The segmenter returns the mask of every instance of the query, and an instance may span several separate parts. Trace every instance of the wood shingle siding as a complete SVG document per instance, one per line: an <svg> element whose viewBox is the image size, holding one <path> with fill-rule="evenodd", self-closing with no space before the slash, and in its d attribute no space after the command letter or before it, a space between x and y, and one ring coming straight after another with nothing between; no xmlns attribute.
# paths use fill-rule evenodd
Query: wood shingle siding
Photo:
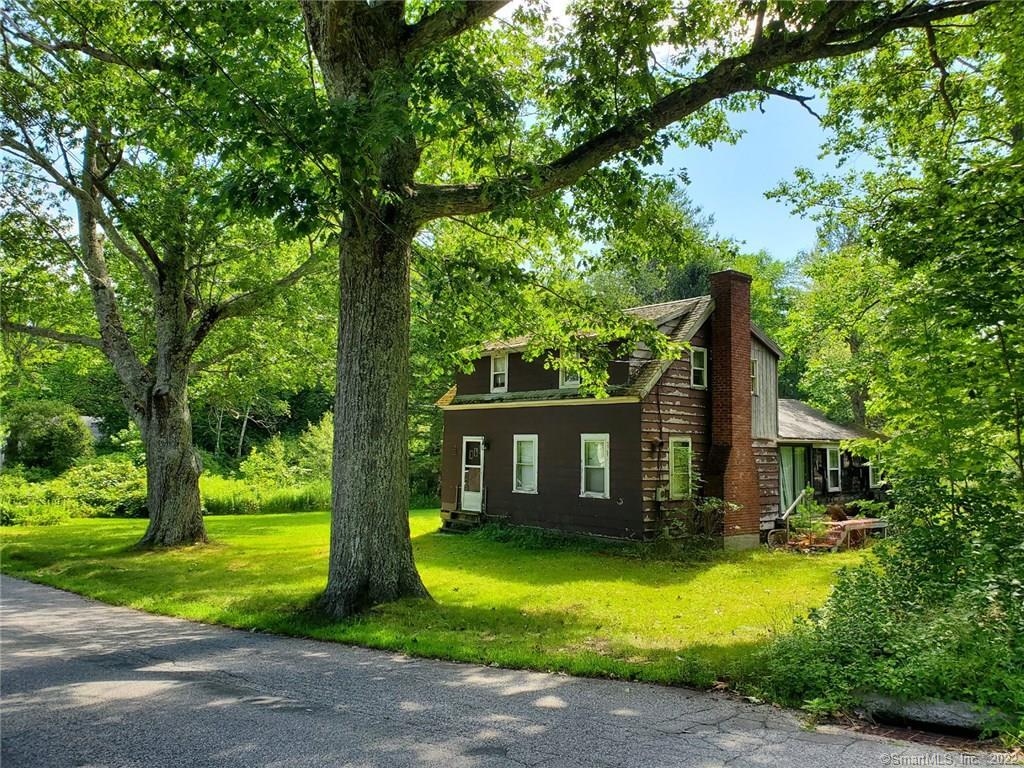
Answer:
<svg viewBox="0 0 1024 768"><path fill-rule="evenodd" d="M755 461L757 466L758 482L760 501L760 511L763 529L767 520L773 521L781 513L780 504L779 467L778 448L774 440L760 439L755 439L753 444ZM773 527L771 523L766 527Z"/></svg>
<svg viewBox="0 0 1024 768"><path fill-rule="evenodd" d="M641 403L640 451L642 459L642 508L646 537L657 535L664 513L683 510L689 506L687 501L656 500L657 487L667 487L669 482L669 438L675 434L692 438L694 492L700 494L709 445L709 402L707 389L696 389L690 386L690 363L688 354L683 359L673 361L661 378ZM691 343L696 346L706 346L706 328L702 328L694 336Z"/></svg>

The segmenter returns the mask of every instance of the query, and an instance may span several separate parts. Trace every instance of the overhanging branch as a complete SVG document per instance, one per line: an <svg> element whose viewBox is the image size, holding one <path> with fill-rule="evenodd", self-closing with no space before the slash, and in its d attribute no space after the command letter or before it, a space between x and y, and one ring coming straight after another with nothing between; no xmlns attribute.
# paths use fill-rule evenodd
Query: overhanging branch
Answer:
<svg viewBox="0 0 1024 768"><path fill-rule="evenodd" d="M6 24L0 24L0 28L12 37L19 39L36 49L52 55L68 52L76 52L102 62L141 70L171 72L183 77L194 75L195 71L179 63L172 62L152 54L140 55L133 54L125 55L105 50L88 42L84 27L81 40L59 39L46 40L22 29Z"/></svg>
<svg viewBox="0 0 1024 768"><path fill-rule="evenodd" d="M15 323L5 320L1 320L0 325L4 331L24 334L69 344L73 344L92 347L103 350L103 342L98 338L77 334L63 332L39 326Z"/></svg>
<svg viewBox="0 0 1024 768"><path fill-rule="evenodd" d="M773 87L762 86L755 89L761 92L779 97L796 102L820 122L823 118L807 103L814 99L813 96L797 94Z"/></svg>
<svg viewBox="0 0 1024 768"><path fill-rule="evenodd" d="M784 66L849 55L874 48L887 34L900 29L925 26L933 21L973 13L993 4L996 0L948 0L941 3L908 6L896 13L860 23L850 29L840 29L839 25L863 4L851 2L831 4L816 24L801 32L776 34L763 37L744 54L724 59L702 76L669 93L650 106L637 110L613 125L532 172L485 182L456 185L415 185L410 205L415 218L421 222L441 217L484 213L493 210L501 199L516 198L535 199L575 183L588 172L616 155L635 149L664 129L716 100L745 91L762 90L765 75Z"/></svg>
<svg viewBox="0 0 1024 768"><path fill-rule="evenodd" d="M508 4L509 0L474 0L470 2L461 1L447 6L422 18L416 23L407 27L405 49L406 53L413 55L481 24L503 7Z"/></svg>
<svg viewBox="0 0 1024 768"><path fill-rule="evenodd" d="M314 251L311 245L311 254L300 265L283 277L257 289L243 293L209 307L202 315L191 332L188 347L191 354L195 351L217 323L223 320L250 314L266 305L282 292L305 277L318 271L325 257L325 251Z"/></svg>

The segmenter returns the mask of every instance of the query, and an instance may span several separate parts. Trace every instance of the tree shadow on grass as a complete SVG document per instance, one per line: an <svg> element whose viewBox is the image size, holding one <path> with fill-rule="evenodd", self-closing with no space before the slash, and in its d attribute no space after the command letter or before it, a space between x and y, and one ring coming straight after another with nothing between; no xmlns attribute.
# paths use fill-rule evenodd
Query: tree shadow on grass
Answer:
<svg viewBox="0 0 1024 768"><path fill-rule="evenodd" d="M602 618L583 610L521 610L513 607L452 605L426 600L405 600L379 607L354 618L339 621L321 614L313 601L292 610L262 616L260 630L399 652L412 656L521 669L561 672L586 677L607 677L706 688L749 669L751 655L765 640L730 641L719 643L662 644L632 643L600 631ZM245 611L244 600L234 607Z"/></svg>
<svg viewBox="0 0 1024 768"><path fill-rule="evenodd" d="M414 540L414 551L417 562L431 568L442 567L500 579L508 583L547 586L590 580L624 582L650 587L680 586L691 580L716 569L723 572L723 580L732 577L763 578L767 583L805 574L826 576L846 562L824 559L830 555L811 556L794 553L770 552L760 549L737 551L712 550L693 553L693 560L682 557L660 558L639 544L621 545L597 543L591 547L557 546L546 548L469 536L435 533L421 536Z"/></svg>
<svg viewBox="0 0 1024 768"><path fill-rule="evenodd" d="M438 601L400 601L347 621L335 622L309 610L326 579L327 538L324 514L306 514L249 527L244 519L232 522L211 545L165 551L141 552L132 548L141 528L120 521L69 537L56 530L4 548L4 570L123 605L230 626L381 648L419 656L593 675L705 686L743 664L776 622L770 610L799 607L774 586L779 580L828 579L829 566L809 570L807 557L763 552L720 553L693 563L640 558L626 548L604 543L547 547L521 542L427 533L414 538L417 561ZM717 619L705 603L686 603L713 590L722 591L727 620ZM757 602L759 593L775 588L777 595L737 619L727 614ZM325 526L323 541L309 526ZM656 619L664 623L661 631L649 627Z"/></svg>

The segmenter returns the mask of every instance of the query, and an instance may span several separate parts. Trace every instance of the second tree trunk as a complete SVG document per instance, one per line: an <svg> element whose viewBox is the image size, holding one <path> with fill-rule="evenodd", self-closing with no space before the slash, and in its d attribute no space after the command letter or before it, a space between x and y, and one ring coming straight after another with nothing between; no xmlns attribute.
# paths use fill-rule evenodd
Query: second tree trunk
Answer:
<svg viewBox="0 0 1024 768"><path fill-rule="evenodd" d="M146 456L147 476L147 502L149 513L149 524L140 546L173 546L207 541L202 514L199 490L200 460L192 444L191 419L185 391L151 396L143 422L142 430Z"/></svg>

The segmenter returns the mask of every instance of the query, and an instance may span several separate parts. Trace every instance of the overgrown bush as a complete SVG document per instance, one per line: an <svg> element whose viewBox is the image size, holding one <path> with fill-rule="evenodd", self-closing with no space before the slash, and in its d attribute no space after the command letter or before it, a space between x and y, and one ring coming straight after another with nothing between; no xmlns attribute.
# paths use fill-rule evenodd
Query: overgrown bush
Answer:
<svg viewBox="0 0 1024 768"><path fill-rule="evenodd" d="M30 482L23 470L16 468L0 472L0 525L50 525L62 522L83 512L76 501L60 497L48 482Z"/></svg>
<svg viewBox="0 0 1024 768"><path fill-rule="evenodd" d="M274 436L261 447L253 448L247 458L241 463L240 470L246 481L255 486L285 487L291 484L295 480L297 473L286 455L284 444L280 437Z"/></svg>
<svg viewBox="0 0 1024 768"><path fill-rule="evenodd" d="M106 441L110 447L130 460L140 467L145 464L145 451L140 429L133 421L127 427L112 434Z"/></svg>
<svg viewBox="0 0 1024 768"><path fill-rule="evenodd" d="M664 518L658 544L660 550L671 550L680 552L720 547L726 512L737 506L714 497L701 497L696 499L687 508L669 511Z"/></svg>
<svg viewBox="0 0 1024 768"><path fill-rule="evenodd" d="M75 461L91 454L93 449L92 435L78 413L72 406L53 400L33 400L16 403L7 414L8 427L7 456L8 461L31 467L39 467L61 472L70 467Z"/></svg>
<svg viewBox="0 0 1024 768"><path fill-rule="evenodd" d="M809 487L804 490L804 497L792 514L789 519L789 529L796 536L819 537L827 531L829 526L825 519L826 507L814 500L813 488Z"/></svg>
<svg viewBox="0 0 1024 768"><path fill-rule="evenodd" d="M440 492L439 486L440 455L433 453L417 455L410 453L410 507L415 508L437 506Z"/></svg>
<svg viewBox="0 0 1024 768"><path fill-rule="evenodd" d="M148 516L145 468L137 465L130 456L122 454L108 454L74 466L50 484L55 487L56 493L64 498L75 500L82 509L88 510L88 515L98 517L130 517L139 518Z"/></svg>
<svg viewBox="0 0 1024 768"><path fill-rule="evenodd" d="M298 475L306 482L318 482L329 481L331 477L333 450L333 412L327 411L318 423L309 425L296 441L293 459L293 465Z"/></svg>
<svg viewBox="0 0 1024 768"><path fill-rule="evenodd" d="M767 646L758 663L757 685L778 700L822 712L846 711L866 693L879 693L903 699L963 700L1003 715L990 717L992 728L1019 742L1024 740L1024 516L1003 479L992 475L987 481L965 485L945 493L923 479L901 483L889 519L894 536L873 549L875 561L841 573L834 591L825 605Z"/></svg>
<svg viewBox="0 0 1024 768"><path fill-rule="evenodd" d="M53 524L75 517L146 517L147 511L145 470L137 465L128 457L121 454L108 454L76 465L57 478L36 481L25 471L5 471L0 477L0 524Z"/></svg>

